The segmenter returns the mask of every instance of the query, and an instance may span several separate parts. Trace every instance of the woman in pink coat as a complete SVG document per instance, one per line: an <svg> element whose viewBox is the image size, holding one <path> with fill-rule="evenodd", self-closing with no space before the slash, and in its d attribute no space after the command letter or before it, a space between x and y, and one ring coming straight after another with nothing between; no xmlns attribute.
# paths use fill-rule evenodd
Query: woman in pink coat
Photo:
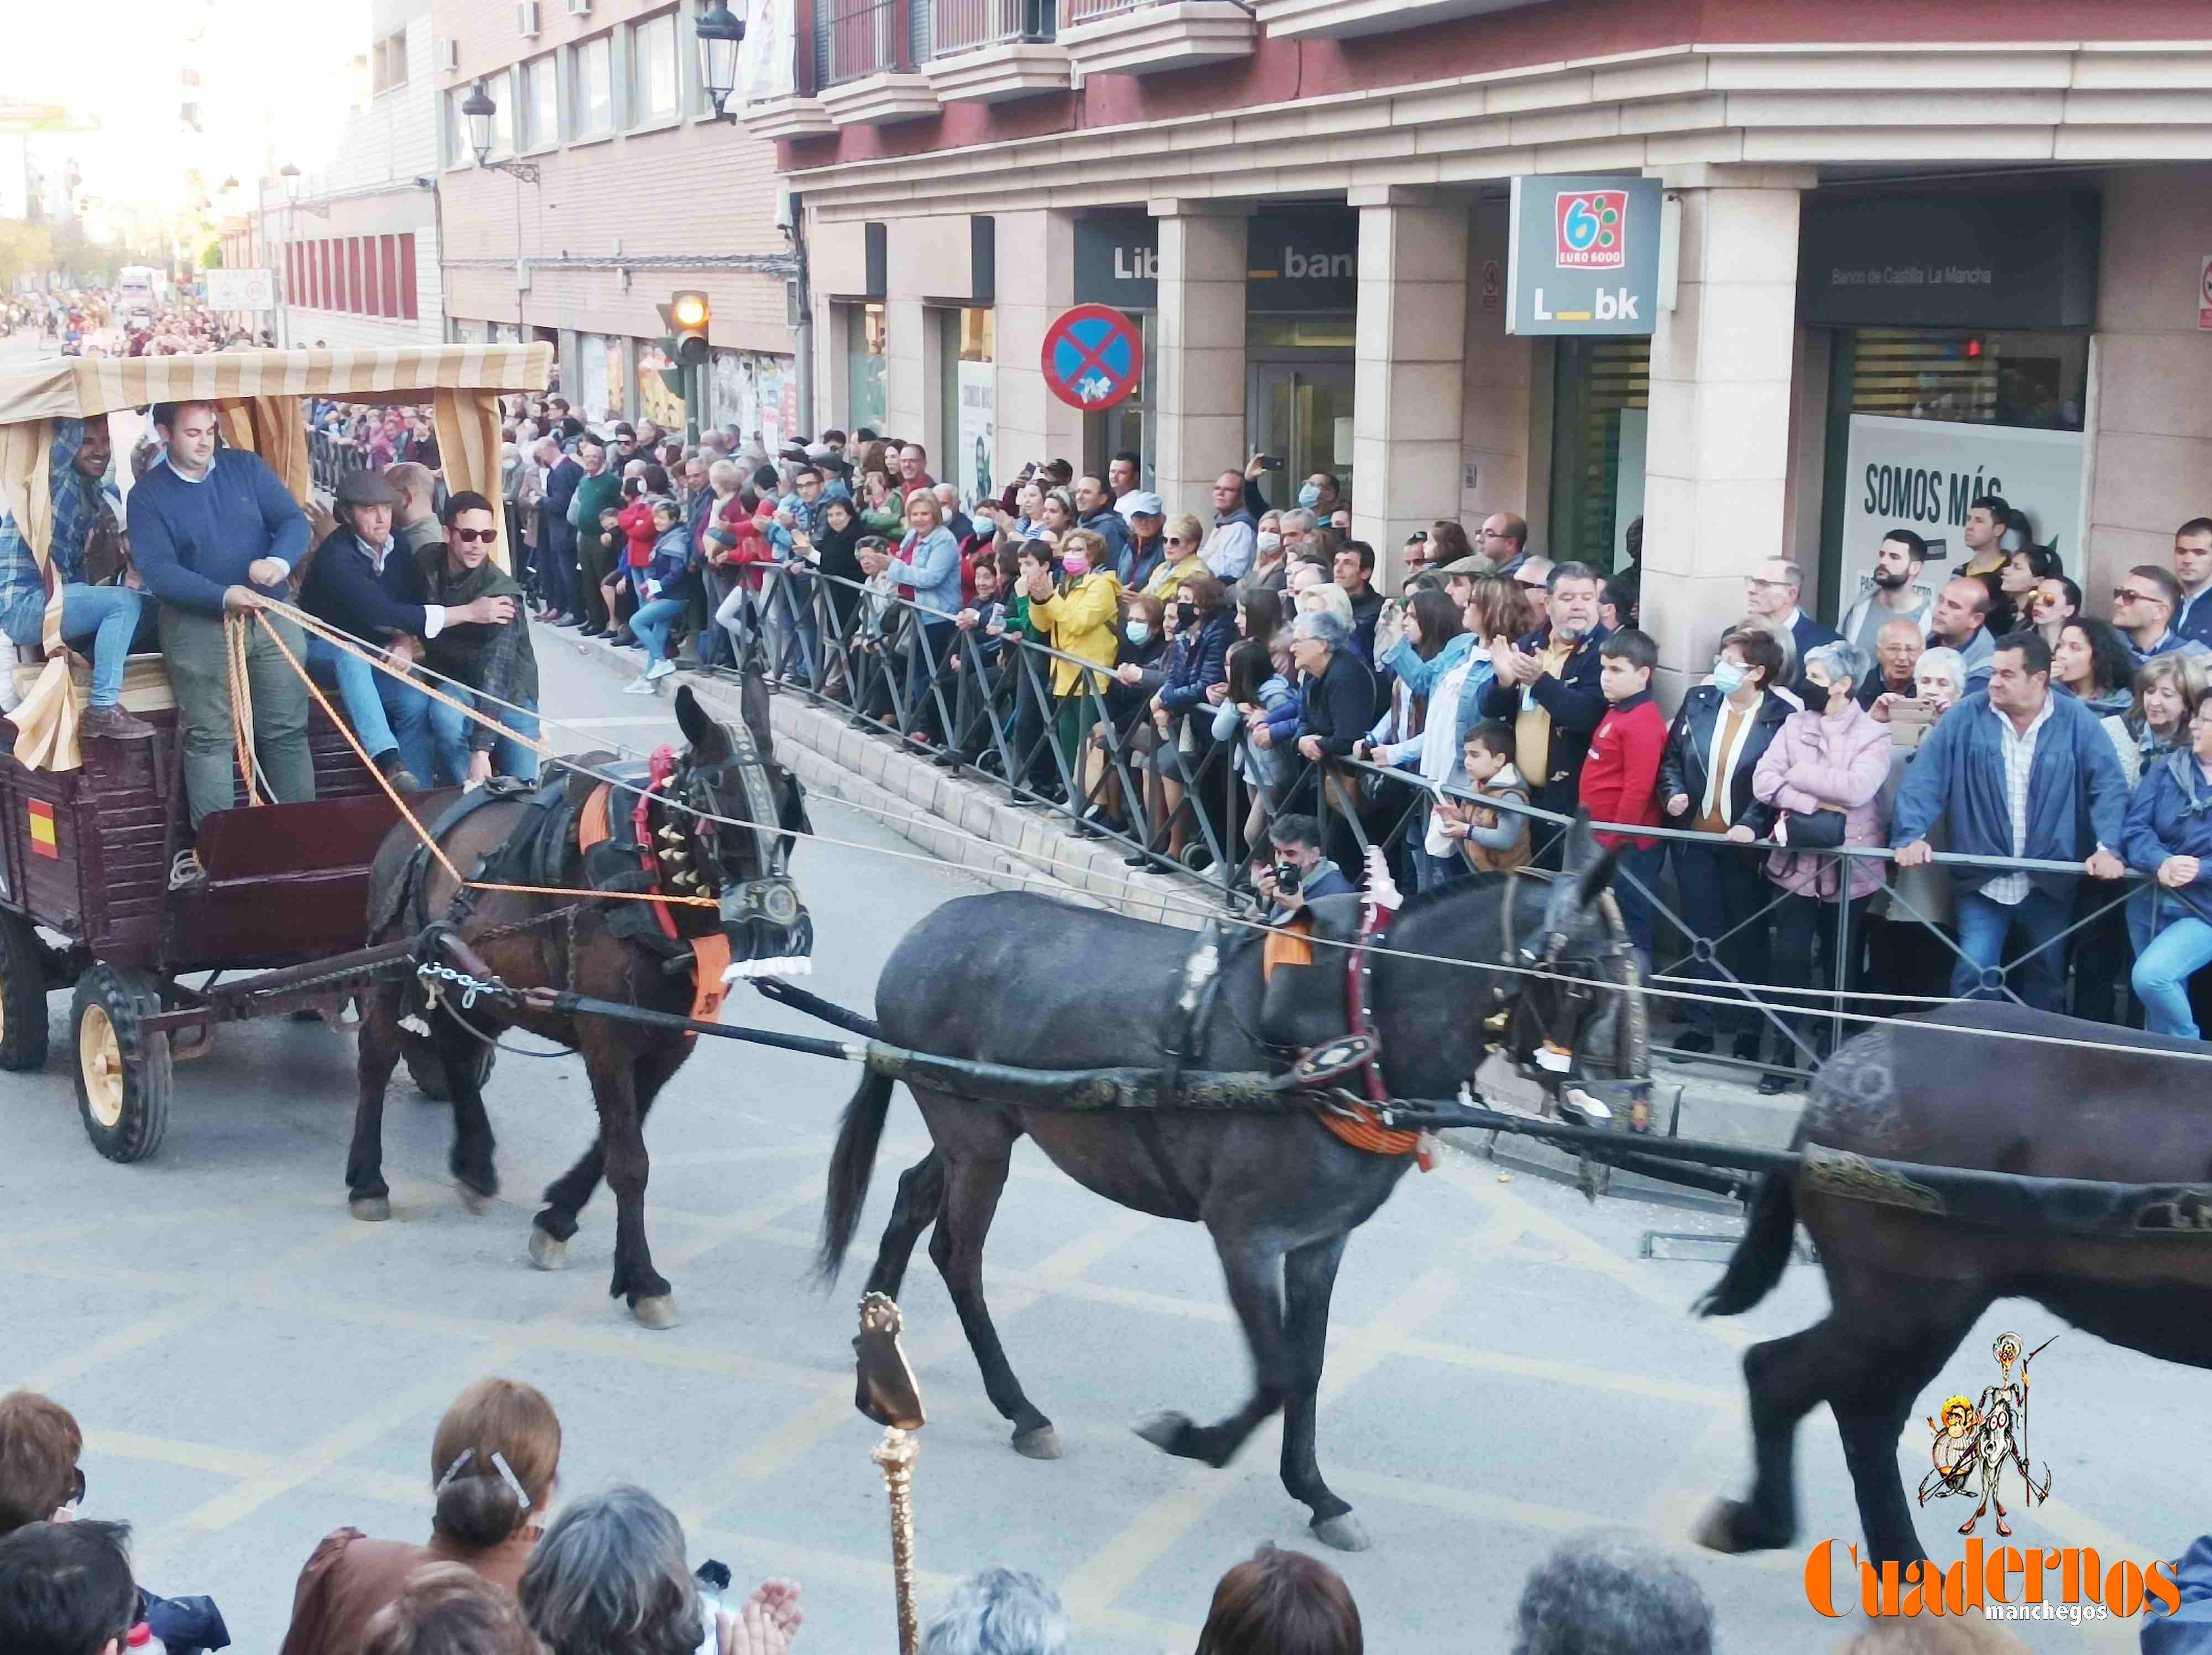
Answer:
<svg viewBox="0 0 2212 1655"><path fill-rule="evenodd" d="M1802 671L1808 684L1826 692L1826 711L1801 710L1784 721L1757 765L1752 785L1755 797L1781 812L1774 833L1778 844L1835 844L1833 818L1843 818L1842 843L1874 848L1886 844L1888 833L1877 800L1889 769L1892 732L1858 705L1853 691L1874 666L1864 649L1839 641L1808 651ZM1769 858L1766 876L1783 891L1774 905L1772 958L1778 983L1801 988L1856 988L1869 899L1884 884L1885 867L1880 859L1852 859L1847 874L1843 857L1784 848ZM1838 1025L1828 1017L1795 1018L1796 1041L1784 1040L1778 1068L1810 1068L1813 1055L1824 1055L1838 1043ZM1837 958L1838 897L1848 878L1848 922L1844 958ZM1759 1091L1772 1096L1794 1084L1787 1074L1768 1074L1761 1079ZM1813 969L1816 946L1825 962L1818 977Z"/></svg>

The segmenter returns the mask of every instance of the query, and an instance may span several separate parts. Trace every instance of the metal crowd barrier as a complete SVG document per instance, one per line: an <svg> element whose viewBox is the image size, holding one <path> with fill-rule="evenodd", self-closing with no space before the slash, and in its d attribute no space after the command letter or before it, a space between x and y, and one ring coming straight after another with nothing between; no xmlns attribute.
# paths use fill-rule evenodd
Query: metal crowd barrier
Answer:
<svg viewBox="0 0 2212 1655"><path fill-rule="evenodd" d="M311 430L307 435L312 481L324 491L334 493L339 481L346 475L371 468L368 453L362 446L325 431Z"/></svg>
<svg viewBox="0 0 2212 1655"><path fill-rule="evenodd" d="M762 667L773 686L847 714L856 727L896 735L941 765L1124 849L1146 871L1176 873L1229 906L1256 904L1249 872L1255 849L1244 833L1251 792L1234 762L1249 736L1211 739L1213 703L1202 703L1157 743L1139 739L1150 697L1119 696L1107 670L1010 632L999 639L957 627L956 616L801 566L750 564L763 581L744 607L742 647L732 664ZM1655 982L1671 990L1723 998L1777 1031L1796 1062L1780 1066L1711 1052L1674 1055L1750 1070L1810 1069L1819 1056L1811 1025L1827 1023L1839 1033L1851 1017L1922 1011L1953 996L1869 990L1856 983L1860 937L1849 898L1820 902L1830 952L1826 983L1747 983L1729 964L1729 945L1747 927L1768 924L1788 891L1770 883L1763 906L1728 930L1704 935L1652 881L1624 865L1615 878L1647 897L1655 917ZM1564 832L1571 819L1520 800L1432 785L1415 773L1347 758L1310 761L1290 750L1291 770L1271 815L1295 810L1318 816L1330 841L1355 858L1380 845L1409 894L1415 887L1406 851L1439 795L1525 817L1537 842ZM2081 864L1936 852L1935 867L2078 875L2096 898L2080 901L2071 922L2039 949L1983 971L1978 993L2023 1001L2014 983L2027 961L2112 922L2148 877L2134 872L2109 885L2087 879ZM1765 860L1782 848L1767 840L1745 843L1685 828L1599 823L1596 829ZM1821 865L1818 889L1845 893L1858 863L1895 861L1887 846L1795 849ZM1889 924L1933 938L1945 964L1969 958L1951 933L1886 881ZM1182 795L1154 826L1146 806L1162 748L1176 751ZM709 602L694 611L702 663L732 642ZM1091 805L1119 799L1126 830L1085 818ZM1063 662L1082 669L1073 695L1053 693L1054 667Z"/></svg>

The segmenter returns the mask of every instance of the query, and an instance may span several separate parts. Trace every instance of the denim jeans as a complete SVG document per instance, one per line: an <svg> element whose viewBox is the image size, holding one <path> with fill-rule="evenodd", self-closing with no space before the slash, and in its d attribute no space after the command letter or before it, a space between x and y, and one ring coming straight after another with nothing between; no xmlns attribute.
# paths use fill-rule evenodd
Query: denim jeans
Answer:
<svg viewBox="0 0 2212 1655"><path fill-rule="evenodd" d="M1956 904L1960 947L1966 957L1954 965L1951 987L1954 998L2001 998L2002 990L1982 986L1982 974L2006 964L2008 986L2031 1007L2051 1011L2063 1009L2064 950L2057 946L2044 946L2066 929L2070 921L2070 896L2063 901L2033 886L2020 904L2007 906L1978 892L1960 891ZM2018 950L2008 950L2005 945L2017 930L2020 944Z"/></svg>
<svg viewBox="0 0 2212 1655"><path fill-rule="evenodd" d="M645 648L648 666L665 658L669 632L674 621L688 610L689 599L682 598L659 598L641 605L632 616L629 624L635 636Z"/></svg>
<svg viewBox="0 0 2212 1655"><path fill-rule="evenodd" d="M373 758L398 749L402 764L422 782L428 782L432 759L428 719L431 699L420 690L311 635L308 641L307 661L311 674L321 684L337 688L340 703L361 743Z"/></svg>
<svg viewBox="0 0 2212 1655"><path fill-rule="evenodd" d="M65 642L79 646L91 640L92 668L88 702L93 708L114 707L118 702L127 657L135 635L150 601L138 591L121 587L95 586L64 584L61 636ZM42 641L45 593L34 592L27 594L7 617L6 635L16 644L35 646Z"/></svg>
<svg viewBox="0 0 2212 1655"><path fill-rule="evenodd" d="M2212 963L2212 925L2191 913L2167 922L2136 958L2132 975L2133 988L2145 1007L2146 1026L2150 1032L2191 1039L2200 1037L2189 995L2189 978L2197 970Z"/></svg>
<svg viewBox="0 0 2212 1655"><path fill-rule="evenodd" d="M521 710L509 710L476 697L475 703L481 713L499 721L513 735L503 733L495 738L491 751L494 774L535 781L539 762L536 751L523 742L537 740L540 728L534 702L519 701ZM465 781L470 757L470 735L483 727L441 702L433 702L429 708L430 733L437 752L438 785L459 785ZM450 688L454 696L466 698L467 691Z"/></svg>

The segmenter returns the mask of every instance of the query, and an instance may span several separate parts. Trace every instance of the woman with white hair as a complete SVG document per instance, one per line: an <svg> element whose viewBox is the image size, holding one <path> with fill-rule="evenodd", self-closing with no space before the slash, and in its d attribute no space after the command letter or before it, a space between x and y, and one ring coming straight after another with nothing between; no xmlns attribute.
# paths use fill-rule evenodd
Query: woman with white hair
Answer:
<svg viewBox="0 0 2212 1655"><path fill-rule="evenodd" d="M1058 1594L1036 1573L990 1567L957 1582L949 1599L922 1632L921 1655L1062 1655L1068 1646L1069 1621Z"/></svg>
<svg viewBox="0 0 2212 1655"><path fill-rule="evenodd" d="M1836 958L1837 904L1848 904L1849 936L1859 937L1871 898L1885 882L1882 860L1821 855L1845 845L1875 847L1887 843L1879 796L1890 771L1891 732L1856 702L1855 689L1874 668L1869 654L1852 642L1838 641L1806 652L1803 681L1826 697L1825 711L1801 710L1784 721L1755 768L1753 796L1779 812L1771 836L1781 847L1769 860L1766 877L1783 891L1775 907L1772 956L1778 981L1796 987L1856 988L1852 958ZM1808 1016L1797 1019L1796 1040L1785 1041L1778 1068L1806 1070L1838 1040L1832 1023ZM1793 1084L1787 1074L1769 1073L1759 1083L1761 1092L1773 1096ZM1813 968L1816 946L1828 955L1820 983Z"/></svg>
<svg viewBox="0 0 2212 1655"><path fill-rule="evenodd" d="M550 1655L693 1655L706 1640L709 1622L699 1582L688 1567L683 1528L672 1512L641 1488L620 1486L576 1502L547 1529L517 1587L520 1606ZM718 1609L714 1615L717 1655L782 1655L801 1622L799 1585L773 1579L761 1585L738 1611Z"/></svg>

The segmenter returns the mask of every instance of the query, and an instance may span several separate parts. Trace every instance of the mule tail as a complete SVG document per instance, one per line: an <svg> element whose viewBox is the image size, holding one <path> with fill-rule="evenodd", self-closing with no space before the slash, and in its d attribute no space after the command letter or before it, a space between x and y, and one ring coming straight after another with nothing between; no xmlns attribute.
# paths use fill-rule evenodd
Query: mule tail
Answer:
<svg viewBox="0 0 2212 1655"><path fill-rule="evenodd" d="M824 1210L816 1266L824 1285L836 1282L854 1234L867 1196L895 1084L890 1076L870 1072L863 1078L844 1112L830 1167Z"/></svg>
<svg viewBox="0 0 2212 1655"><path fill-rule="evenodd" d="M1770 1172L1763 1176L1749 1213L1746 1232L1731 1257L1722 1279L1692 1306L1698 1315L1706 1316L1741 1314L1762 1300L1778 1282L1790 1260L1796 1222L1792 1178L1784 1174Z"/></svg>

